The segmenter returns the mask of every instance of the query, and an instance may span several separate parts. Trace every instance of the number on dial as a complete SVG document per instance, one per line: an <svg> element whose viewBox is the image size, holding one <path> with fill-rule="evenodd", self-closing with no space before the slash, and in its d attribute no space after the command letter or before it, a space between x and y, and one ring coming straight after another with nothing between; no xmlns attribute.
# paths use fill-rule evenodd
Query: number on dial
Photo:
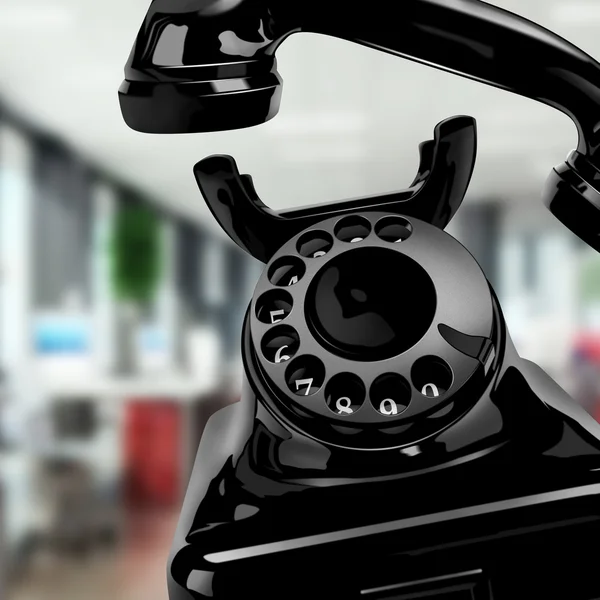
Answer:
<svg viewBox="0 0 600 600"><path fill-rule="evenodd" d="M296 390L301 390L299 389L303 386L307 386L306 387L305 395L308 396L312 387L313 382L313 378L309 378L311 379L298 380L297 379L295 383L296 387Z"/></svg>

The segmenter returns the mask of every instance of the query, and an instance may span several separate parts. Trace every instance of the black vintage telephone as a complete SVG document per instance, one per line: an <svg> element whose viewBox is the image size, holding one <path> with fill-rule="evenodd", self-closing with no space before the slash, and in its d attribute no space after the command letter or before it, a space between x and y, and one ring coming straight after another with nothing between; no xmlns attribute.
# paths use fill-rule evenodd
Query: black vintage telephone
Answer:
<svg viewBox="0 0 600 600"><path fill-rule="evenodd" d="M473 257L444 230L465 196L475 162L476 132L473 118L456 116L437 125L433 140L421 143L419 172L409 189L384 195L276 213L261 202L248 175L240 175L231 156L212 156L195 165L196 180L215 218L236 243L267 265L246 315L242 342L246 378L242 401L213 415L202 439L168 564L170 600L198 598L325 598L493 600L523 598L590 600L600 597L594 546L600 534L600 426L538 367L516 354L495 295ZM569 114L581 134L578 149L552 171L545 192L545 204L571 231L600 251L600 64L547 29L477 0L405 0L356 5L330 0L154 0L130 56L119 98L125 120L135 130L156 133L186 133L241 128L261 123L276 115L282 82L276 70L275 49L289 35L300 30L332 35L441 68L542 101ZM394 285L381 274L398 274Z"/></svg>

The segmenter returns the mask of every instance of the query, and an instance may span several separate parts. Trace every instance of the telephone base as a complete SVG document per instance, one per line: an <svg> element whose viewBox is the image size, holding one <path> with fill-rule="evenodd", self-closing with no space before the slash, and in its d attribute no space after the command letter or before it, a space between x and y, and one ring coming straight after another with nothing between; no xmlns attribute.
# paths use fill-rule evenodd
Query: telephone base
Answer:
<svg viewBox="0 0 600 600"><path fill-rule="evenodd" d="M466 506L460 509L425 514L371 526L277 541L270 544L239 546L216 552L188 545L184 551L189 560L195 554L202 568L190 571L187 583L191 598L236 598L255 597L263 599L328 598L378 600L410 600L418 598L460 600L507 600L536 598L590 600L600 597L600 579L596 576L597 564L594 552L589 552L600 535L600 473L595 483L484 504ZM182 600L186 597L172 595L170 600Z"/></svg>

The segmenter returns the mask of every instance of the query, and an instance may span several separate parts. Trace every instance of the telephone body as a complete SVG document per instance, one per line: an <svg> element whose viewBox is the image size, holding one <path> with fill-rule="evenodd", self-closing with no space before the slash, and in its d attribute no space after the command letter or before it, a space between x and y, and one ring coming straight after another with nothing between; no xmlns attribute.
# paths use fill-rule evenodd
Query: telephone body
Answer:
<svg viewBox="0 0 600 600"><path fill-rule="evenodd" d="M242 338L245 378L242 400L213 414L203 435L167 566L170 600L205 598L324 598L494 600L537 597L584 600L600 597L592 547L600 532L600 426L537 365L517 355L496 296L476 260L445 229L465 197L476 159L476 123L470 116L455 116L436 125L433 138L421 143L419 171L409 188L382 195L276 212L262 202L249 175L241 174L232 156L217 155L198 162L193 173L214 217L235 243L266 265L245 317ZM283 82L277 70L276 49L290 34L303 31L330 35L456 73L545 103L570 115L579 131L579 146L550 175L544 191L545 204L576 236L600 251L600 64L582 51L535 23L478 0L411 0L350 6L337 0L278 2L274 0L153 0L134 46L119 94L123 116L130 128L149 133L192 133L251 127L276 116Z"/></svg>

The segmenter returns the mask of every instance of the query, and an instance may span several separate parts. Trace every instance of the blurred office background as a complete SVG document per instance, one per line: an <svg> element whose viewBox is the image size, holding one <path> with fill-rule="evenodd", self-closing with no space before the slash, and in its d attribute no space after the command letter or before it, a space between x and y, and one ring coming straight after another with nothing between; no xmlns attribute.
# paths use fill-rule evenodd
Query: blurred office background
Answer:
<svg viewBox="0 0 600 600"><path fill-rule="evenodd" d="M449 229L477 258L499 294L513 338L523 356L538 362L593 414L600 417L600 260L548 214L539 200L547 174L576 144L576 130L568 118L549 107L443 72L334 39L309 35L294 35L279 49L279 69L285 80L282 110L274 121L248 130L189 136L149 136L130 131L122 121L116 95L125 61L148 6L147 0L0 0L0 599L15 600L102 598L165 600L165 559L198 441L207 416L239 396L241 371L239 332L261 266L241 252L219 231L204 205L191 172L195 162L215 152L234 155L242 171L251 173L264 201L278 209L406 188L416 172L419 142L430 138L436 123L457 113L475 116L479 130L479 157L468 197ZM548 27L600 59L600 3L593 0L503 0L495 3Z"/></svg>

